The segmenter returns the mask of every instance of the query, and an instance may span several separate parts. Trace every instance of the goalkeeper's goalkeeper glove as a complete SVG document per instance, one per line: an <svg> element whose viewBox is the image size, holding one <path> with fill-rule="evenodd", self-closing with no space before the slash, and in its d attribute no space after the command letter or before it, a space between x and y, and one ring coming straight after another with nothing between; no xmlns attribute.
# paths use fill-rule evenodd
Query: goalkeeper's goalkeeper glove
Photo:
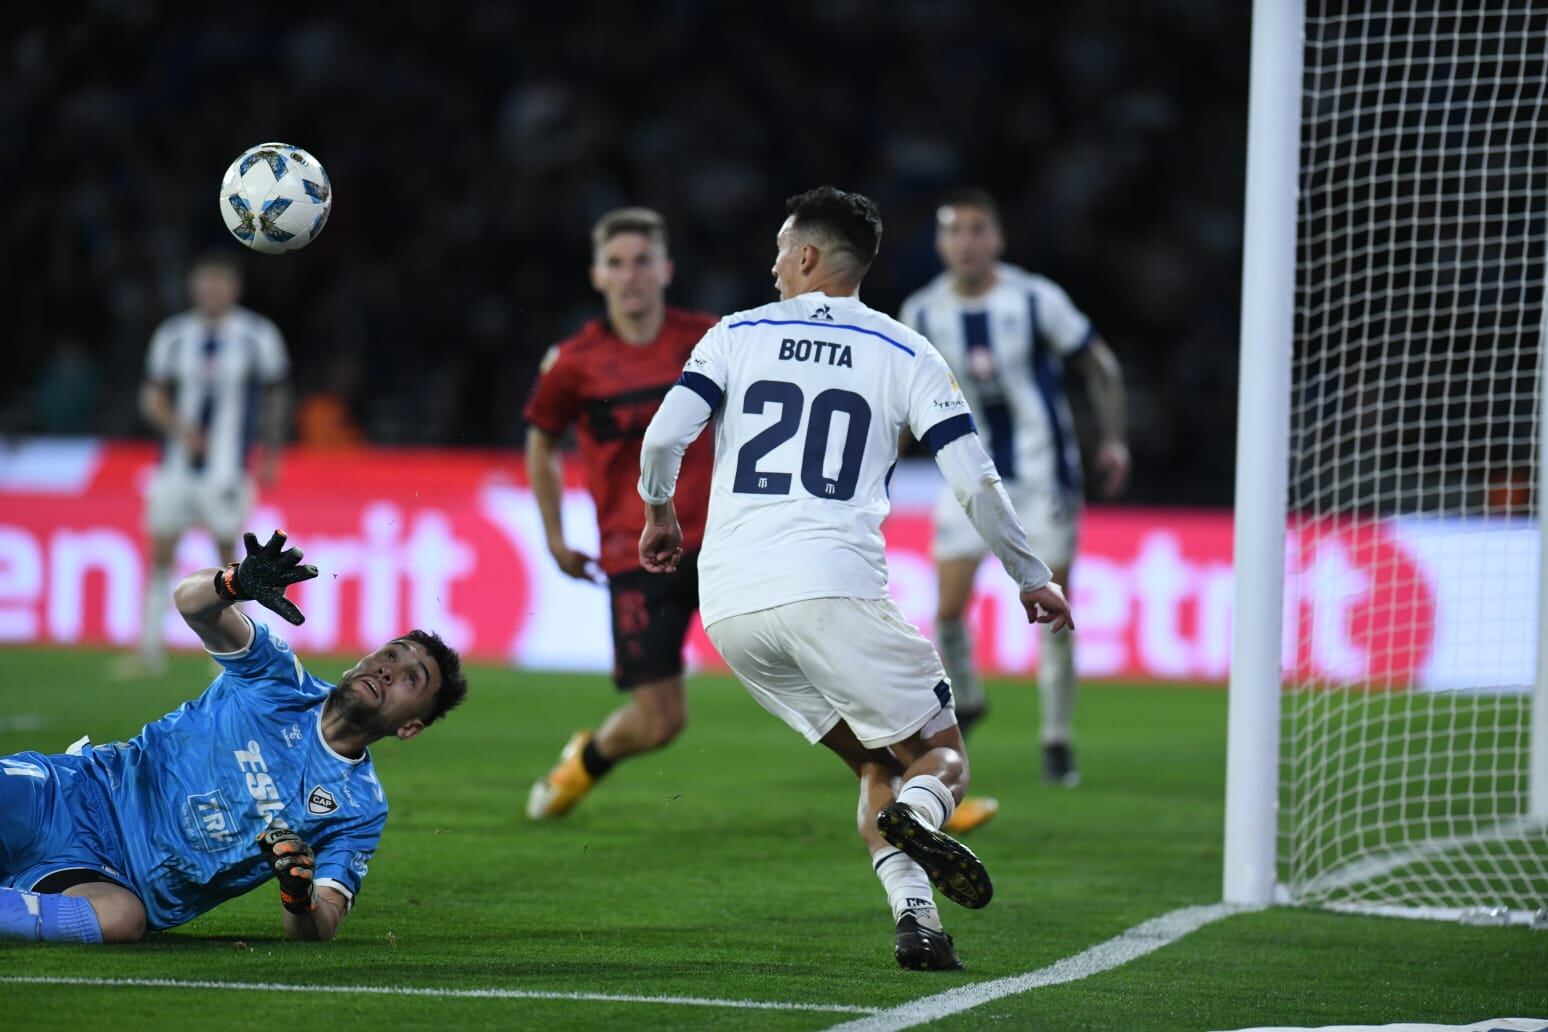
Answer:
<svg viewBox="0 0 1548 1032"><path fill-rule="evenodd" d="M303 915L309 914L317 908L314 879L316 861L312 850L293 830L271 826L258 836L257 841L279 884L281 901L286 910L294 914Z"/></svg>
<svg viewBox="0 0 1548 1032"><path fill-rule="evenodd" d="M319 572L314 565L299 565L304 553L298 548L284 549L286 537L283 531L276 530L267 544L260 546L255 535L250 532L243 534L247 555L240 563L233 563L217 571L214 581L215 590L220 597L231 602L252 600L275 612L292 624L301 625L305 618L297 606L286 598L284 593L286 586L317 577Z"/></svg>

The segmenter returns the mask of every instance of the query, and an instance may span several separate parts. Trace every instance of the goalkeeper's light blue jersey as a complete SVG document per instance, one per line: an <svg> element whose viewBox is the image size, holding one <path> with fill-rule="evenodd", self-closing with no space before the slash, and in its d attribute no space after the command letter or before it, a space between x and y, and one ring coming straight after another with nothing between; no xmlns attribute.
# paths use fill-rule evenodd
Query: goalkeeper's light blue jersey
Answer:
<svg viewBox="0 0 1548 1032"><path fill-rule="evenodd" d="M81 760L105 791L122 840L128 877L146 909L151 929L178 926L273 877L254 839L273 822L298 832L317 854L316 884L332 886L353 902L386 822L387 802L368 753L352 760L331 750L319 728L323 704L333 686L307 673L286 642L255 624L254 638L245 650L213 656L225 669L199 698L148 725L131 742L89 747Z"/></svg>

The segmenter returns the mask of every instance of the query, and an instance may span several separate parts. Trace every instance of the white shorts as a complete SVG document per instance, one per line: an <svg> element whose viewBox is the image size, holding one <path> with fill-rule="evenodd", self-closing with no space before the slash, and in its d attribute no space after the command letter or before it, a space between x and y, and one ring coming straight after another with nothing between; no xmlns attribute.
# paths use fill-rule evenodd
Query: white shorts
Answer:
<svg viewBox="0 0 1548 1032"><path fill-rule="evenodd" d="M834 597L800 601L716 621L706 631L720 653L757 702L814 744L843 720L867 748L883 748L924 730L930 735L956 723L946 675L933 645L907 620L892 600Z"/></svg>
<svg viewBox="0 0 1548 1032"><path fill-rule="evenodd" d="M1073 560L1076 546L1080 508L1078 496L1056 486L1023 481L1005 482L1008 496L1025 529L1032 552L1052 568L1067 567ZM989 552L988 547L948 487L940 493L933 512L934 531L932 549L936 561L954 559L981 559Z"/></svg>
<svg viewBox="0 0 1548 1032"><path fill-rule="evenodd" d="M178 469L159 468L153 475L147 491L146 528L154 538L173 538L192 527L203 527L220 543L232 543L244 528L252 505L254 489L250 478L243 476L233 480L215 480Z"/></svg>

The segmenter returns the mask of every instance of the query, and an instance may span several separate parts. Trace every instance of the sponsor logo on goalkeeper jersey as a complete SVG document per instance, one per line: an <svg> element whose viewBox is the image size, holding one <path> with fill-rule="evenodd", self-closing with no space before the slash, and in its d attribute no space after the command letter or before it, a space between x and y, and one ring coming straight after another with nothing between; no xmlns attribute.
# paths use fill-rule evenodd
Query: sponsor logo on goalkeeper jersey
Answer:
<svg viewBox="0 0 1548 1032"><path fill-rule="evenodd" d="M277 824L288 827L278 816L286 804L279 797L278 787L269 773L267 764L261 753L261 745L256 741L250 741L244 749L235 750L233 754L239 767L244 773L246 786L255 804L255 811L263 824Z"/></svg>
<svg viewBox="0 0 1548 1032"><path fill-rule="evenodd" d="M180 816L185 838L207 852L220 852L235 843L238 838L237 824L221 791L217 789L210 792L188 796L180 808Z"/></svg>

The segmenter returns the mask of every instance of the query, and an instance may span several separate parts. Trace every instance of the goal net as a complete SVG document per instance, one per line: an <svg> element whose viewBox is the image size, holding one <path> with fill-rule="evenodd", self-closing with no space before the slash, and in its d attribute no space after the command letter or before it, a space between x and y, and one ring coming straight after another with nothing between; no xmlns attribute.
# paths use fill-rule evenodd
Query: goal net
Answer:
<svg viewBox="0 0 1548 1032"><path fill-rule="evenodd" d="M1548 206L1548 11L1529 0L1306 2L1290 408L1277 877L1292 901L1314 905L1502 921L1548 907L1548 785L1533 786L1533 750L1548 752L1548 737L1533 738L1533 699L1540 661L1541 376Z"/></svg>

